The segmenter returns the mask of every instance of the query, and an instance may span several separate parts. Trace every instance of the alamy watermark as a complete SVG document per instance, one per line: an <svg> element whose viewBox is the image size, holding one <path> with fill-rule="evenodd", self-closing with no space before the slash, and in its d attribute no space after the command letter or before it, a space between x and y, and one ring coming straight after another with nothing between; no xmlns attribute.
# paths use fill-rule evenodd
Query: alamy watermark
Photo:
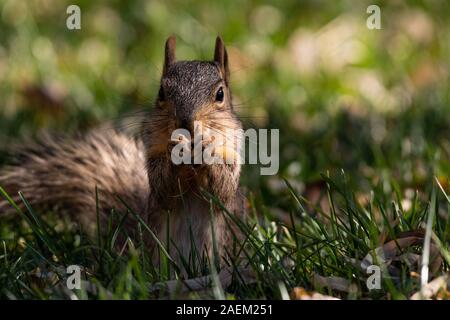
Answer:
<svg viewBox="0 0 450 320"><path fill-rule="evenodd" d="M371 30L376 29L378 30L381 29L381 10L379 6L377 5L370 5L369 7L368 5L366 12L371 15L367 18L366 23L367 28Z"/></svg>
<svg viewBox="0 0 450 320"><path fill-rule="evenodd" d="M81 289L81 267L77 265L69 265L66 270L66 273L69 275L66 281L66 285L69 290L72 290L77 289L77 290Z"/></svg>
<svg viewBox="0 0 450 320"><path fill-rule="evenodd" d="M369 290L375 290L381 289L381 269L379 266L375 265L371 265L367 267L366 272L366 273L371 275L366 279L366 285Z"/></svg>
<svg viewBox="0 0 450 320"><path fill-rule="evenodd" d="M209 165L216 164L262 164L260 171L261 175L274 175L278 172L279 166L279 129L255 129L251 128L244 131L243 129L229 129L221 130L212 128L205 125L200 121L194 121L194 132L192 137L190 131L180 128L173 131L171 137L170 142L172 146L171 153L171 160L175 165L186 164L205 164Z"/></svg>
<svg viewBox="0 0 450 320"><path fill-rule="evenodd" d="M66 13L70 15L66 18L66 27L70 30L80 30L81 28L81 10L79 6L75 5L69 5L66 10Z"/></svg>

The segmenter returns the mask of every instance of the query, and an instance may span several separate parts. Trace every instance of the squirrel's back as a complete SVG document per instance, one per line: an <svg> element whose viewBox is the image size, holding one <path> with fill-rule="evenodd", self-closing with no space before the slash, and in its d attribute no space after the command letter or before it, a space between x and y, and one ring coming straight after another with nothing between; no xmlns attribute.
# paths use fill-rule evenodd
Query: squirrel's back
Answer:
<svg viewBox="0 0 450 320"><path fill-rule="evenodd" d="M0 169L0 184L17 203L21 203L17 192L21 191L27 200L35 207L51 206L58 205L83 223L88 225L95 221L96 207L98 203L103 219L109 213L112 208L120 209L125 207L120 198L135 211L140 214L145 208L149 190L148 180L144 173L146 164L142 142L112 129L98 129L89 133L68 139L60 136L50 135L42 136L38 141L16 150L13 163ZM0 213L8 212L13 209L3 198L0 202ZM98 202L96 200L96 187L98 191Z"/></svg>

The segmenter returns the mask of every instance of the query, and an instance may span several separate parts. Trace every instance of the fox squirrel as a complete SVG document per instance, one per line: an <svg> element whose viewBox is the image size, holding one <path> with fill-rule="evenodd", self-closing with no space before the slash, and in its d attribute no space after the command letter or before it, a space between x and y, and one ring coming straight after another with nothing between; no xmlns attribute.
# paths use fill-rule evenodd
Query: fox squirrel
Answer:
<svg viewBox="0 0 450 320"><path fill-rule="evenodd" d="M164 63L159 93L154 107L143 120L140 137L136 139L119 132L106 132L98 129L69 139L47 135L40 141L23 146L15 154L16 162L0 169L0 184L18 204L20 190L34 208L56 205L85 226L89 232L95 231L96 207L95 187L99 193L100 223L106 223L112 208L125 209L124 202L143 219L160 240L166 239L168 229L175 262L181 263L181 257L188 258L194 249L199 253L206 253L210 258L213 250L211 221L212 216L218 254L222 257L226 255L224 248L229 247L234 238L221 210L203 191L213 195L218 198L228 211L240 217L243 213L243 197L239 189L240 163L236 162L221 164L174 164L171 160L171 151L174 145L171 137L172 131L180 127L193 133L195 120L219 135L226 135L227 129L241 129L242 125L233 110L227 52L221 38L216 38L214 61L175 61L175 37L169 37L166 42ZM128 234L137 237L136 222L129 218L125 223ZM237 144L225 147L218 147L216 152L224 154L237 154ZM10 210L11 206L5 201L0 201L0 213ZM149 237L146 241L150 250L156 248L155 241ZM207 136L201 143L209 145Z"/></svg>

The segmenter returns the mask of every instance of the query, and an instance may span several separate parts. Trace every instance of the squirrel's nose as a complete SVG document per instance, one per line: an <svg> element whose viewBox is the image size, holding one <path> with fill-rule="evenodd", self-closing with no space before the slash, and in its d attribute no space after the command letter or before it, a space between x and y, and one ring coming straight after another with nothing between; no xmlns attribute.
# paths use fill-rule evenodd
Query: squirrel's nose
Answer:
<svg viewBox="0 0 450 320"><path fill-rule="evenodd" d="M178 120L178 127L181 129L185 129L191 132L192 130L192 121L189 120L191 119L183 118Z"/></svg>

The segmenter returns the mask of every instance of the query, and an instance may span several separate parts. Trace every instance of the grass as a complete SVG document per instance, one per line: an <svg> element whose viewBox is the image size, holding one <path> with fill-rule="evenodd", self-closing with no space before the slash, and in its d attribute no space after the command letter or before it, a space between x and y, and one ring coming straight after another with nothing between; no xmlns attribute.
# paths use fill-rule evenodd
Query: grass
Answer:
<svg viewBox="0 0 450 320"><path fill-rule="evenodd" d="M362 204L348 186L348 177L343 173L336 177L322 176L326 185L324 197L327 201L329 210L324 210L303 198L286 182L290 195L290 209L287 221L275 221L267 207L255 205L250 194L250 216L247 221L240 221L227 214L230 224L236 224L245 235L242 251L247 265L257 279L250 282L241 275L239 268L234 268L232 282L223 289L217 277L213 277L212 289L179 294L175 290L169 294L163 290L156 290L158 284L169 280L172 272L179 277L179 267L174 264L164 244L164 239L159 239L160 253L167 258L158 266L152 266L150 256L142 241L134 242L128 238L125 244L126 250L122 250L115 245L119 234L127 236L122 223L125 219L135 219L137 228L143 233L152 231L133 213L112 213L111 218L121 221L114 230L109 227L114 223L102 227L105 235L92 238L87 237L76 224L66 222L62 226L60 219L47 215L44 219L32 209L22 194L21 198L27 209L25 213L13 203L4 190L0 191L16 209L19 216L2 226L2 253L0 257L0 297L12 299L67 299L72 296L64 288L67 276L65 272L67 265L75 264L83 266L84 289L74 291L77 298L104 299L140 299L179 298L278 299L297 286L336 297L354 299L406 299L421 288L420 275L423 270L418 263L411 263L407 260L429 251L430 241L422 251L422 242L400 247L401 251L385 262L377 261L383 271L381 289L369 290L366 285L368 276L361 264L377 247L392 240L400 239L411 231L422 237L424 231L439 240L438 252L444 258L430 279L447 273L450 265L448 248L450 224L449 213L450 199L437 180L432 185L432 193L426 201L421 201L415 194L410 208L406 209L396 200L391 200L378 186L374 186L369 199ZM192 259L186 262L191 278L217 273L213 263L200 259ZM239 265L239 261L229 261L231 266ZM4 230L16 230L10 234Z"/></svg>

